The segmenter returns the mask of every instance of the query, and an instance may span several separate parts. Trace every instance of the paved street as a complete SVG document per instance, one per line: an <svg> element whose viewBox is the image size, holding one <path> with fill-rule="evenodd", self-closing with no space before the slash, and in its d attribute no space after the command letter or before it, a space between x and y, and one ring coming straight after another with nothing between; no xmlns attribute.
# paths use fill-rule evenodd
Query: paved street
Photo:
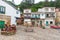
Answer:
<svg viewBox="0 0 60 40"><path fill-rule="evenodd" d="M1 35L0 36L0 40L60 40L60 34L58 30L54 29L42 29L38 27L34 27L34 32L26 32L23 30L27 27L20 26L17 26L17 33L14 35L9 36Z"/></svg>

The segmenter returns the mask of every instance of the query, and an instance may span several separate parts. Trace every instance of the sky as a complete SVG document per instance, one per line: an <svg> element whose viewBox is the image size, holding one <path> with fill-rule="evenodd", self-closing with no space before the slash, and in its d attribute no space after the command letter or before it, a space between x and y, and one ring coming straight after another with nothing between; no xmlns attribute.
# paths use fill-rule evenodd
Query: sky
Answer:
<svg viewBox="0 0 60 40"><path fill-rule="evenodd" d="M14 0L16 5L20 4L22 0ZM44 1L42 0L36 0L38 1L35 0L35 3L37 3L41 1ZM13 0L9 0L7 1L11 1Z"/></svg>
<svg viewBox="0 0 60 40"><path fill-rule="evenodd" d="M22 0L17 0L19 1L15 0L16 5L17 4L21 3ZM37 2L42 1L44 0L35 0L35 3L39 3Z"/></svg>
<svg viewBox="0 0 60 40"><path fill-rule="evenodd" d="M22 0L14 0L16 5L20 4ZM37 3L41 1L45 1L43 0L35 0L35 3ZM12 0L8 0L10 1ZM49 0L49 1L50 1L51 0ZM53 0L53 1L54 1L55 0Z"/></svg>

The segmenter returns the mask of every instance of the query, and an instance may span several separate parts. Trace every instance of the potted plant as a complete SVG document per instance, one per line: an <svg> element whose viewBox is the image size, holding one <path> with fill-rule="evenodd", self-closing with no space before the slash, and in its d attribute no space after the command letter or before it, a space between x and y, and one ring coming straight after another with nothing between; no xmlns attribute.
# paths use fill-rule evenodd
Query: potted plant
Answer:
<svg viewBox="0 0 60 40"><path fill-rule="evenodd" d="M45 29L45 26L42 26L43 29Z"/></svg>

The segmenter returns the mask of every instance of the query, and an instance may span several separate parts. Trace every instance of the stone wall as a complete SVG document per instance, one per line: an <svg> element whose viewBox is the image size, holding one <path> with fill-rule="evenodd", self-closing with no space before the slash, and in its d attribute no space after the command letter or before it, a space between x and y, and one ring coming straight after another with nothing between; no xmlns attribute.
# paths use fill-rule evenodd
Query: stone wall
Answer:
<svg viewBox="0 0 60 40"><path fill-rule="evenodd" d="M0 20L5 21L5 24L9 24L10 26L11 22L11 17L3 14L0 14Z"/></svg>

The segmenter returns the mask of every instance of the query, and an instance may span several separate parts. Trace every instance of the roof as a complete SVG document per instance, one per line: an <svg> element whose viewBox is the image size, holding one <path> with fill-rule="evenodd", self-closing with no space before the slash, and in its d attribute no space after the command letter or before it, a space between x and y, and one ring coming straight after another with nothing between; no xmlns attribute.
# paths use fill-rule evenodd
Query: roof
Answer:
<svg viewBox="0 0 60 40"><path fill-rule="evenodd" d="M10 1L2 0L3 1L10 5L14 8L17 9L17 6L11 2Z"/></svg>

